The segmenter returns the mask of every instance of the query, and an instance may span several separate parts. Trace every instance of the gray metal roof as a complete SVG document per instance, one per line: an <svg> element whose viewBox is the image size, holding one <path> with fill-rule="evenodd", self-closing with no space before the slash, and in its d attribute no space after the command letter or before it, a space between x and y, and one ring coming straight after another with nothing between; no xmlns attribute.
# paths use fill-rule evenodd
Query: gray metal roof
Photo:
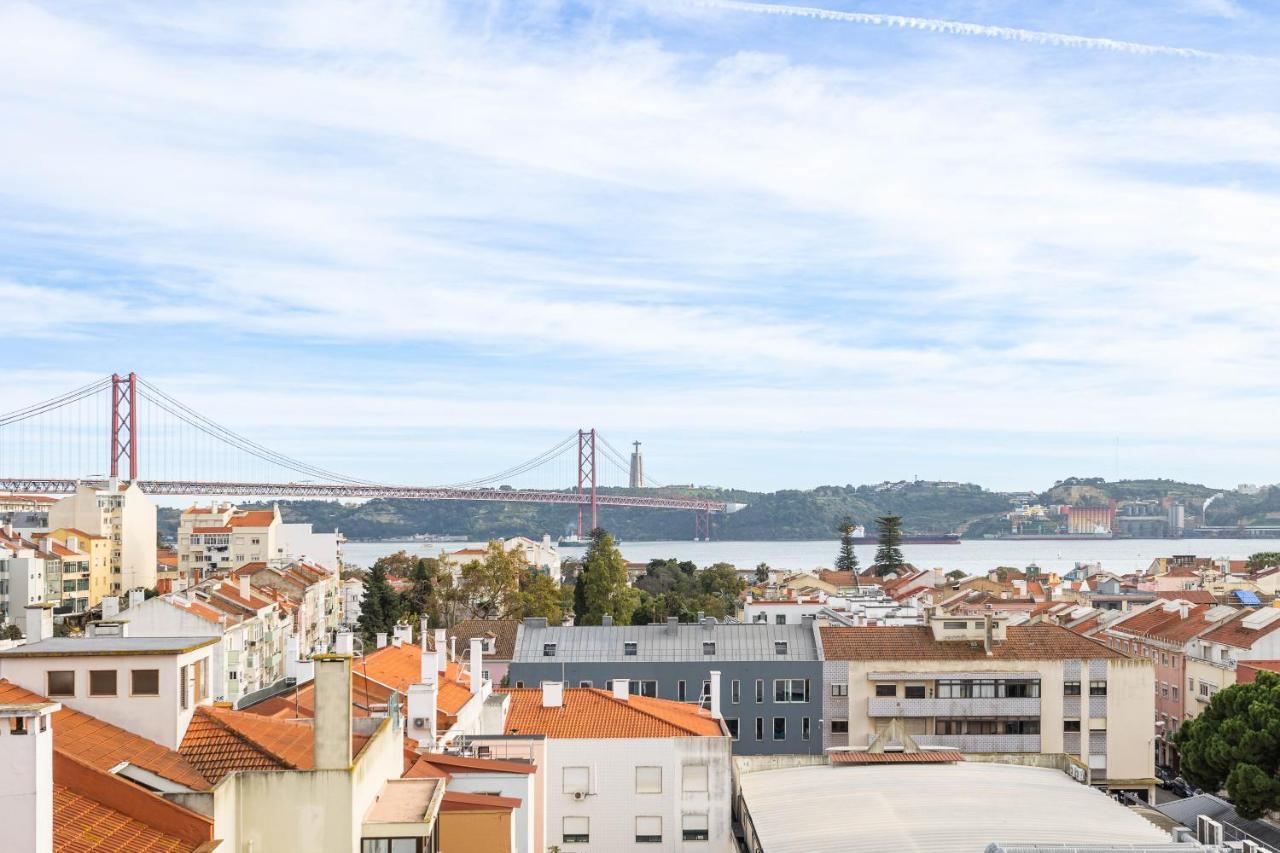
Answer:
<svg viewBox="0 0 1280 853"><path fill-rule="evenodd" d="M1240 840L1247 837L1259 842L1273 850L1280 850L1280 828L1266 821L1245 819L1239 816L1231 804L1211 794L1202 794L1155 805L1156 810L1176 821L1181 825L1195 830L1197 816L1204 815L1224 825L1224 833L1229 841Z"/></svg>
<svg viewBox="0 0 1280 853"><path fill-rule="evenodd" d="M814 629L811 625L729 624L722 623L630 626L545 626L526 619L518 631L513 662L532 663L610 661L817 661L821 659ZM636 642L636 655L624 655L624 645L628 642ZM555 656L543 655L546 643L556 643ZM704 654L704 642L715 642L715 654ZM779 654L774 645L779 642L786 642L786 654Z"/></svg>
<svg viewBox="0 0 1280 853"><path fill-rule="evenodd" d="M188 652L220 642L218 637L56 637L18 646L0 653L0 658L137 654L165 655Z"/></svg>

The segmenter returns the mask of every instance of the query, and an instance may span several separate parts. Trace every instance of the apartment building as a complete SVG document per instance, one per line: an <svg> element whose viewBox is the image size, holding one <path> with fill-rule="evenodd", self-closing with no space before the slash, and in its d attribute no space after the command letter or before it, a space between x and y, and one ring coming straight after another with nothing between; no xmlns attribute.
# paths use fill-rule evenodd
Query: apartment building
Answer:
<svg viewBox="0 0 1280 853"><path fill-rule="evenodd" d="M249 563L266 563L278 558L276 538L282 522L278 509L245 511L228 504L219 504L206 507L194 506L183 511L179 518L177 534L178 569L191 568L200 579L212 574L231 571Z"/></svg>
<svg viewBox="0 0 1280 853"><path fill-rule="evenodd" d="M733 746L716 707L706 708L634 694L625 679L616 679L609 690L566 686L560 681L547 681L537 688L507 689L510 705L501 732L470 738L470 746L487 754L528 761L538 766L541 778L541 831L535 839L535 850L558 849L564 853L596 850L733 851L731 769Z"/></svg>
<svg viewBox="0 0 1280 853"><path fill-rule="evenodd" d="M1174 599L1158 601L1112 622L1097 636L1116 650L1151 660L1154 671L1154 697L1157 764L1177 766L1177 751L1171 739L1183 722L1198 711L1188 714L1184 689L1188 676L1188 660L1195 657L1196 640L1224 621L1237 615L1235 608L1219 605L1199 604Z"/></svg>
<svg viewBox="0 0 1280 853"><path fill-rule="evenodd" d="M102 622L91 625L90 637L52 637L52 618L48 606L27 607L27 643L0 652L0 678L70 707L128 729L171 749L177 747L197 705L209 702L208 679L216 638L130 637L127 622Z"/></svg>
<svg viewBox="0 0 1280 853"><path fill-rule="evenodd" d="M49 543L54 543L71 552L84 555L88 565L82 573L87 575L88 585L77 584L75 597L85 599L85 605L76 607L77 613L96 606L104 596L111 594L112 574L111 555L112 551L111 542L106 536L96 535L73 528L57 528L34 534L32 538L45 545L46 550L51 550Z"/></svg>
<svg viewBox="0 0 1280 853"><path fill-rule="evenodd" d="M999 755L1048 753L1072 755L1091 769L1094 783L1113 789L1149 792L1153 773L1152 701L1154 678L1150 658L1134 658L1057 625L1011 626L1002 617L964 618L932 614L925 626L826 628L820 630L829 681L824 686L827 747L865 748L895 722L920 744L953 748L967 754Z"/></svg>
<svg viewBox="0 0 1280 853"><path fill-rule="evenodd" d="M323 652L330 647L332 637L343 622L343 603L341 583L337 572L328 570L318 565L300 561L293 561L289 563L269 565L259 562L248 563L235 570L231 576L238 584L247 579L264 595L269 594L277 599L288 603L293 612L293 630L299 641L299 648L305 653Z"/></svg>
<svg viewBox="0 0 1280 853"><path fill-rule="evenodd" d="M822 659L815 625L811 619L800 625L754 624L723 624L708 618L697 624L680 624L674 618L663 624L639 626L548 626L544 618L526 618L518 629L513 658L508 673L508 684L517 688L538 686L545 681L560 681L578 687L608 687L614 680L626 678L634 695L710 706L712 669L722 672L719 700L737 754L822 754Z"/></svg>
<svg viewBox="0 0 1280 853"><path fill-rule="evenodd" d="M157 508L135 483L122 484L112 479L105 488L78 483L74 493L52 505L49 512L50 529L75 529L91 536L104 536L110 544L111 577L110 590L114 595L135 588L154 589L156 577L155 549L157 532Z"/></svg>
<svg viewBox="0 0 1280 853"><path fill-rule="evenodd" d="M45 591L45 561L37 545L16 533L11 526L0 527L0 625L25 625L25 606L43 602Z"/></svg>
<svg viewBox="0 0 1280 853"><path fill-rule="evenodd" d="M544 535L540 541L521 536L514 537L504 540L497 540L505 552L518 552L531 570L547 575L558 583L561 579L561 559L557 547L552 541L549 535ZM488 548L470 547L451 552L442 552L440 556L441 566L450 570L456 579L463 565L475 561L483 561L488 552Z"/></svg>

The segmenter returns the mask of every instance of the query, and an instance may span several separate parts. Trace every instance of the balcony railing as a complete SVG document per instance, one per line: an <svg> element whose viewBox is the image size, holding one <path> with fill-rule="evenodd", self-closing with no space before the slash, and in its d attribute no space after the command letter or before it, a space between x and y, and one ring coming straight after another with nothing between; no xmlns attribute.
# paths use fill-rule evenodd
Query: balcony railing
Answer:
<svg viewBox="0 0 1280 853"><path fill-rule="evenodd" d="M875 718L896 717L1038 717L1040 713L1040 698L981 698L963 699L941 698L910 699L904 698L873 698L868 699L868 715Z"/></svg>
<svg viewBox="0 0 1280 853"><path fill-rule="evenodd" d="M1000 735L918 735L913 737L922 745L951 747L965 753L1036 753L1041 751L1041 735Z"/></svg>

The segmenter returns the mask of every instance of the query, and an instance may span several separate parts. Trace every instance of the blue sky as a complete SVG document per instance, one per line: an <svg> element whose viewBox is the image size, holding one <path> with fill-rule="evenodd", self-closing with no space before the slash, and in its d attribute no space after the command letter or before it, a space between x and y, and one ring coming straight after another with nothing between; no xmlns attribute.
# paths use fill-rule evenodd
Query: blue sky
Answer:
<svg viewBox="0 0 1280 853"><path fill-rule="evenodd" d="M657 479L767 489L918 477L969 480L1000 488L1042 487L1066 475L1168 476L1222 484L1278 481L1276 323L1280 316L1280 14L1261 2L1194 0L1155 2L828 2L806 7L709 0L305 3L4 3L0 16L0 303L11 309L0 340L13 408L108 372L134 370L206 414L278 450L369 479L449 483L505 468L581 426L596 426L617 445L640 438Z"/></svg>

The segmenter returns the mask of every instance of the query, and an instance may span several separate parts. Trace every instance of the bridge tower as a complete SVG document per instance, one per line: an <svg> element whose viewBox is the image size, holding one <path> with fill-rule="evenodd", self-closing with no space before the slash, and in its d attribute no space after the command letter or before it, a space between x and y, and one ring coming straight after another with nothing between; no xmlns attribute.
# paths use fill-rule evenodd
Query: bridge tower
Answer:
<svg viewBox="0 0 1280 853"><path fill-rule="evenodd" d="M590 509L591 525L589 530L585 531L586 536L598 526L596 459L596 429L586 431L579 429L578 434L578 471L576 492L579 497L583 496L585 487L590 489ZM584 529L583 504L579 501L578 506L577 537L580 540L584 539Z"/></svg>
<svg viewBox="0 0 1280 853"><path fill-rule="evenodd" d="M643 488L645 484L643 469L643 458L640 450L641 442L633 441L634 450L630 457L629 478L629 487L634 489Z"/></svg>
<svg viewBox="0 0 1280 853"><path fill-rule="evenodd" d="M137 384L137 374L132 372L125 377L113 373L111 379L111 399L112 403L110 449L110 476L114 479L119 477L120 461L127 456L129 461L129 482L137 481L138 477Z"/></svg>

